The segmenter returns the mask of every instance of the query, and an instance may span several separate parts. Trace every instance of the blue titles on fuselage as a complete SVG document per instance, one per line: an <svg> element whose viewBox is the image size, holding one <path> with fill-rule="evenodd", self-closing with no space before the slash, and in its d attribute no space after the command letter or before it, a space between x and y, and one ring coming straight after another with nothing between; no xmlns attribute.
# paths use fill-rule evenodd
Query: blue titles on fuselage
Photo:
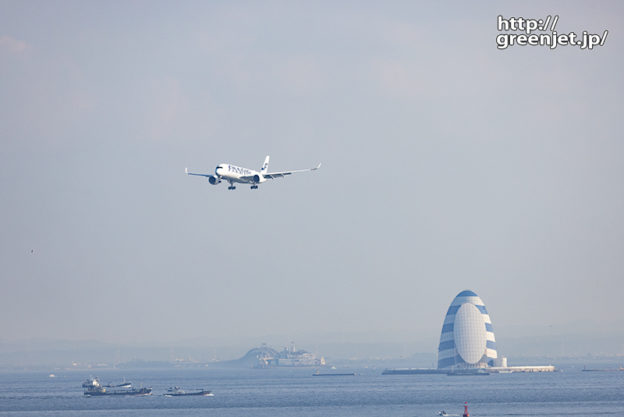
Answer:
<svg viewBox="0 0 624 417"><path fill-rule="evenodd" d="M252 172L248 169L230 165L228 163L228 172L232 172L243 175L250 175Z"/></svg>

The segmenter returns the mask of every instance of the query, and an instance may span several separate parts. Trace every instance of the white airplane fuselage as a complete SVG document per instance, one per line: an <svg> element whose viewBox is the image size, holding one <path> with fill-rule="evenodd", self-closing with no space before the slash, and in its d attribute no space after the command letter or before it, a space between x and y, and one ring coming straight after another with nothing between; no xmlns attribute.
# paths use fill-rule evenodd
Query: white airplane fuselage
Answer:
<svg viewBox="0 0 624 417"><path fill-rule="evenodd" d="M215 170L215 175L218 179L232 183L251 183L253 184L265 182L266 180L260 172L250 169L229 164L223 163L217 166Z"/></svg>

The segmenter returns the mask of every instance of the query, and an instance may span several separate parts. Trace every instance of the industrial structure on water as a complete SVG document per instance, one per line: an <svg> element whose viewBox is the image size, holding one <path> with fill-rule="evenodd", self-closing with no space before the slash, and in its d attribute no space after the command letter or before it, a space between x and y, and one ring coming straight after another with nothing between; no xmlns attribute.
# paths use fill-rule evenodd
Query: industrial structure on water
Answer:
<svg viewBox="0 0 624 417"><path fill-rule="evenodd" d="M555 370L554 366L508 366L506 357L500 357L496 347L496 341L492 323L487 310L481 298L474 291L466 290L459 293L453 300L446 313L442 328L438 350L438 362L437 369L419 369L409 368L384 370L384 374L421 374L444 373L451 375L527 372L551 372Z"/></svg>
<svg viewBox="0 0 624 417"><path fill-rule="evenodd" d="M326 363L323 357L318 357L313 353L303 350L297 350L293 341L289 347L285 347L282 351L278 351L263 344L261 347L254 348L248 351L240 361L251 364L253 367L260 368L283 367L313 367L324 366Z"/></svg>

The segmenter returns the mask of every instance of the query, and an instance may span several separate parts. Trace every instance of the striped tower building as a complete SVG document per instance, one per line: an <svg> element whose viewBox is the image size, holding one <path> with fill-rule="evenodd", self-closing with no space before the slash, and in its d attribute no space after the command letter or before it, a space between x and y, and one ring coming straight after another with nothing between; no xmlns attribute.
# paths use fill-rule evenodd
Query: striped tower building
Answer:
<svg viewBox="0 0 624 417"><path fill-rule="evenodd" d="M495 338L490 318L486 308L480 297L472 291L466 290L461 292L454 298L446 314L441 333L438 355L438 369L447 368L481 368L493 365L497 355Z"/></svg>

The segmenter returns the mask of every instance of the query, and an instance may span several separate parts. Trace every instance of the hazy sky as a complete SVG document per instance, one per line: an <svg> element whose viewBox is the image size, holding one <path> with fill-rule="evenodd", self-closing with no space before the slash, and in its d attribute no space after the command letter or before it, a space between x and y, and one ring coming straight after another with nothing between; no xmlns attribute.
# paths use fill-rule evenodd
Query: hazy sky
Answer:
<svg viewBox="0 0 624 417"><path fill-rule="evenodd" d="M624 328L624 146L623 139L624 7L618 2L485 3L393 2L312 2L0 1L0 285L0 339L93 339L116 343L175 343L184 339L217 344L274 337L280 341L338 338L370 342L392 340L435 351L446 308L460 290L472 289L487 303L499 341L504 334L538 340L546 331L606 339L601 350L624 353L624 346L609 335ZM536 18L559 14L558 32L610 33L604 46L590 51L572 47L515 47L502 51L496 48L498 14ZM272 171L324 165L321 170L263 184L259 190L210 185L204 178L184 176L184 167L210 172L221 161L258 169L269 153Z"/></svg>

